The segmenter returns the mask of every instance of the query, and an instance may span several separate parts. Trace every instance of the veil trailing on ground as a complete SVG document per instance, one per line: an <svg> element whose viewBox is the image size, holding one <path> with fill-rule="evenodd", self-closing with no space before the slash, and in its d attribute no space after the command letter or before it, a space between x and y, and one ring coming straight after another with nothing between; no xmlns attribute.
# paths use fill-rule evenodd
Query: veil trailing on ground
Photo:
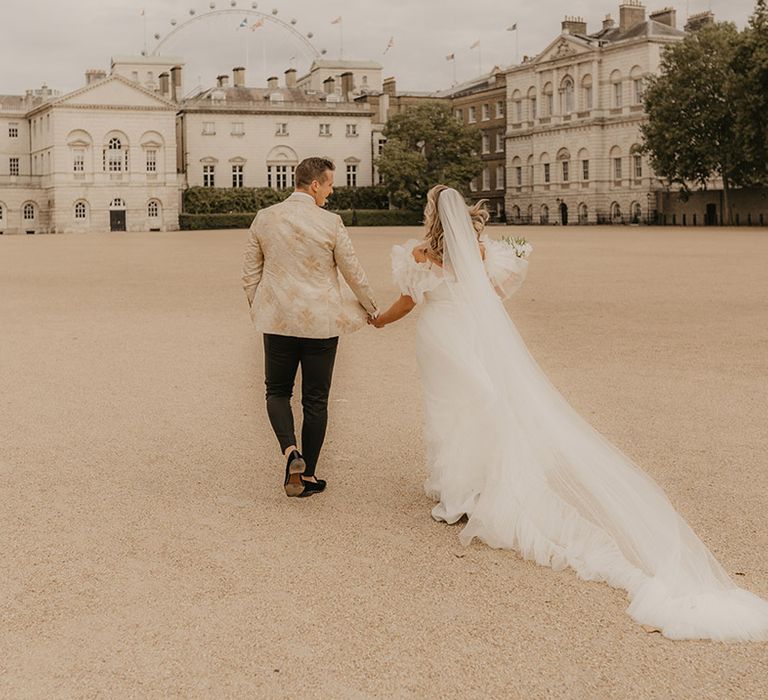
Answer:
<svg viewBox="0 0 768 700"><path fill-rule="evenodd" d="M488 278L466 204L459 193L449 188L439 195L438 210L444 231L444 269L451 293L474 347L474 396L467 396L467 411L481 411L486 442L493 446L481 464L467 464L467 469L484 469L481 488L467 509L468 521L460 536L465 544L477 537L493 547L514 549L526 558L557 569L569 566L583 579L601 581L626 590L631 601L627 612L639 623L660 629L666 637L678 639L706 638L724 641L768 639L768 602L736 586L710 552L673 507L660 487L625 455L582 419L549 381L527 349Z"/></svg>

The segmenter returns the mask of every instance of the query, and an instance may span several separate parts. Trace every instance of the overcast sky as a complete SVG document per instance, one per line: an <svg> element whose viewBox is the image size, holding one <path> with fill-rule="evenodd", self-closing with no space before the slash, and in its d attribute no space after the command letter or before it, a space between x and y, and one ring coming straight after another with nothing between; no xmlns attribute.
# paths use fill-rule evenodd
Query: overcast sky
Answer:
<svg viewBox="0 0 768 700"><path fill-rule="evenodd" d="M384 67L384 74L396 76L399 89L429 91L449 87L453 80L453 65L445 59L450 52L456 55L456 76L459 83L495 66L515 63L516 35L505 28L518 23L519 56L536 54L558 35L564 15L581 15L587 20L590 33L597 30L606 12L618 17L619 0L538 0L532 3L501 0L330 0L315 3L304 0L261 0L256 10L275 15L303 33L314 32L312 42L317 49L326 49L328 58L339 57L343 30L344 58L379 61ZM164 37L175 27L190 19L189 9L195 9L198 17L209 11L209 0L2 0L0 39L0 94L18 94L44 83L65 92L84 84L83 74L87 68L108 68L111 55L140 53L144 46L145 22L139 14L146 9L146 35L150 53L156 45L155 32ZM199 83L208 87L217 75L247 62L249 86L261 85L268 74L281 74L292 63L301 74L309 67L311 55L301 42L269 21L254 31L236 29L245 18L254 23L258 18L244 12L196 21L179 31L165 43L162 53L185 58L184 87L188 92ZM754 0L695 0L667 3L662 0L646 5L651 11L668 4L678 9L678 26L683 25L687 7L691 14L712 8L718 19L731 20L743 27L753 8ZM217 0L217 9L229 9L232 0ZM238 9L251 8L252 0L237 0ZM339 15L343 17L341 27L330 22ZM384 54L391 36L394 46ZM479 39L480 49L469 49Z"/></svg>

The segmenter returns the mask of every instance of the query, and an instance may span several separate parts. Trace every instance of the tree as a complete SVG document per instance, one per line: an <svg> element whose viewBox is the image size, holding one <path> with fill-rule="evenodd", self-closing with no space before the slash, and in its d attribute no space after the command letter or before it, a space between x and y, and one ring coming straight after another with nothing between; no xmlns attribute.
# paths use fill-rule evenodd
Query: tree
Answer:
<svg viewBox="0 0 768 700"><path fill-rule="evenodd" d="M439 103L427 103L413 107L390 119L384 131L387 142L377 162L378 169L389 192L392 204L398 207L416 209L425 206L427 189L436 184L445 184L468 194L469 182L482 172L482 160L477 154L480 149L481 134L476 128L467 126L453 116L450 108Z"/></svg>
<svg viewBox="0 0 768 700"><path fill-rule="evenodd" d="M745 184L768 185L768 3L764 0L757 0L756 7L747 27L741 36L734 60L734 69L739 78L736 93L737 121L737 131L743 143Z"/></svg>
<svg viewBox="0 0 768 700"><path fill-rule="evenodd" d="M686 194L691 183L704 189L713 176L720 176L723 182L725 215L727 223L732 223L730 193L733 186L743 184L745 177L743 143L737 131L737 76L734 69L734 61L740 37L735 25L727 22L706 26L666 49L662 57L660 74L651 78L644 99L648 120L641 128L644 140L643 150L648 154L655 172L672 183L679 184Z"/></svg>

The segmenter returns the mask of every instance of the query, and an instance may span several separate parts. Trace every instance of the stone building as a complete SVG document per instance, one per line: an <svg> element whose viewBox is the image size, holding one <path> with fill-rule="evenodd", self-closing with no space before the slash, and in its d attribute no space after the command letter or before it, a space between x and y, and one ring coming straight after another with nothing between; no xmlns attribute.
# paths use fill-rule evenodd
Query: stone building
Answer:
<svg viewBox="0 0 768 700"><path fill-rule="evenodd" d="M637 0L630 0L620 6L618 24L608 15L599 31L591 34L581 18L565 18L560 35L539 55L507 70L507 172L506 211L509 222L561 223L642 222L656 219L662 187L640 150L640 126L645 116L642 101L645 77L658 71L663 47L680 40L685 33L676 26L676 10L668 8L649 14Z"/></svg>
<svg viewBox="0 0 768 700"><path fill-rule="evenodd" d="M178 127L179 151L183 156L180 166L185 186L248 187L293 187L295 167L302 159L314 155L328 157L336 163L336 185L363 186L372 184L372 114L370 106L353 101L356 91L353 74L346 70L338 80L330 76L323 78L320 91L310 88L311 81L305 79L303 88L299 87L294 68L285 71L283 84L275 77L270 78L265 88L246 87L245 68L234 68L231 84L229 75L219 75L216 87L203 91L179 104Z"/></svg>

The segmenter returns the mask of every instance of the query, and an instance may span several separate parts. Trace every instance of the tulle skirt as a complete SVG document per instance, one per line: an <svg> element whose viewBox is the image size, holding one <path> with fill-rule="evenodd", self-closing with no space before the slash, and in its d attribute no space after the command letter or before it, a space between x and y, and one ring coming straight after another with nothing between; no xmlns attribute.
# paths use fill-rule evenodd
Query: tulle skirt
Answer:
<svg viewBox="0 0 768 700"><path fill-rule="evenodd" d="M657 628L670 639L768 640L768 602L737 587L679 514L656 483L577 414L542 373L499 302L505 321L489 349L487 334L473 332L473 314L440 289L423 304L417 326L417 356L421 372L425 404L425 436L429 473L424 489L437 503L432 512L433 518L453 524L466 514L468 521L459 535L464 545L477 538L492 547L512 549L525 558L556 569L570 567L584 580L605 582L629 593L628 614L639 623Z"/></svg>

